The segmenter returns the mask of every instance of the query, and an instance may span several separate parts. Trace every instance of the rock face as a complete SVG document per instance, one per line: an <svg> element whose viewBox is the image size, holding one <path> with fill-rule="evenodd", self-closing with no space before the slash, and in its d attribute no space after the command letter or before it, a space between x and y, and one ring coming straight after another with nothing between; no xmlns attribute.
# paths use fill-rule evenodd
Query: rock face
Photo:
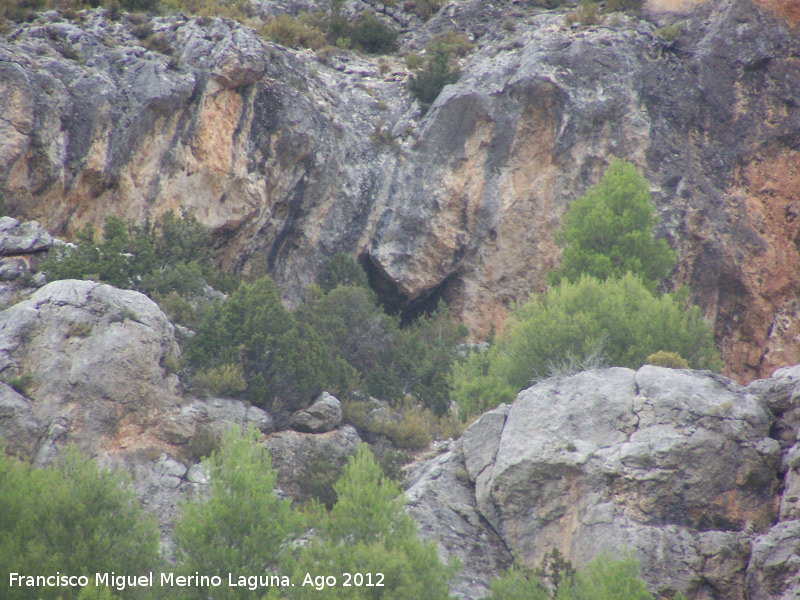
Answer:
<svg viewBox="0 0 800 600"><path fill-rule="evenodd" d="M726 378L706 373L646 366L635 372L619 368L586 372L570 377L549 379L519 394L513 406L502 406L483 415L450 450L411 476L408 494L411 514L420 515L424 534L436 540L443 556L462 556L473 540L496 540L487 544L499 558L516 552L530 565L538 565L545 554L555 547L578 566L600 554L632 551L641 563L642 574L654 595L670 598L680 590L688 599L793 598L800 592L800 530L794 506L797 500L796 484L783 484L787 471L795 468L795 442L771 437L787 426L769 407L796 407L800 381L796 368L784 370L772 379L744 388ZM476 526L457 539L450 534L454 511ZM484 551L483 568L497 569L503 561L492 562ZM447 512L440 505L462 505L464 509ZM474 492L463 482L454 485L454 477L474 483ZM783 510L781 502L791 502L791 509Z"/></svg>
<svg viewBox="0 0 800 600"><path fill-rule="evenodd" d="M292 426L295 430L308 433L322 433L330 431L336 428L340 425L342 418L342 410L339 400L327 392L323 392L308 408L296 412L292 418Z"/></svg>
<svg viewBox="0 0 800 600"><path fill-rule="evenodd" d="M446 88L424 117L406 89L407 68L394 56L387 59L389 70L382 74L375 60L344 53L295 52L262 42L251 31L219 18L207 22L178 16L152 19L153 31L164 35L175 52L172 59L140 46L127 21L111 22L102 10L84 13L80 23L63 20L54 11L7 34L0 44L0 191L13 214L37 219L59 235L112 213L136 221L184 206L217 232L219 260L227 267L245 272L266 265L289 303L298 301L325 257L340 250L361 258L378 292L402 310L412 310L443 296L477 336L504 319L511 303L544 286L543 275L560 260L552 234L569 201L596 182L613 156L632 160L649 180L660 218L657 235L667 238L680 258L666 286L691 285L693 299L714 324L728 374L744 382L800 360L796 339L800 264L796 141L800 132L797 10L774 0L650 1L647 21L619 15L589 29L565 27L563 13L479 0L454 0L425 25L396 9L373 5L404 29L400 47L421 49L432 35L452 28L475 41L476 51L462 60L461 81ZM260 2L264 13L301 10L314 2ZM683 31L675 40L663 39L659 27L679 20ZM516 23L512 32L500 26L509 17Z"/></svg>

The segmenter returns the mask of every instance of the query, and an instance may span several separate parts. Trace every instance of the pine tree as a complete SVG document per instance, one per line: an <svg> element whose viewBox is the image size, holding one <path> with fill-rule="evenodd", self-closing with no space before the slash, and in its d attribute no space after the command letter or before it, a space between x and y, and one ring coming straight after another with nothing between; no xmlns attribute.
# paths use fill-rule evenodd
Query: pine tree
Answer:
<svg viewBox="0 0 800 600"><path fill-rule="evenodd" d="M622 277L627 271L639 276L650 291L654 291L659 280L666 276L674 263L675 257L664 240L654 240L652 236L654 221L653 209L647 183L630 163L619 159L613 161L599 183L588 190L585 195L573 201L565 213L555 237L557 243L563 247L561 268L548 274L550 283L555 284L564 279L575 283L584 273L602 280L611 277Z"/></svg>

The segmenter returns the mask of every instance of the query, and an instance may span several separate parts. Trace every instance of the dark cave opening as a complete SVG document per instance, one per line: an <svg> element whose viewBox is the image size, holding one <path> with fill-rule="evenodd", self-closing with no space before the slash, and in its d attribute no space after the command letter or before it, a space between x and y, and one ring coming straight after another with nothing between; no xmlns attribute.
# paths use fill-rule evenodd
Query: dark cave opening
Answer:
<svg viewBox="0 0 800 600"><path fill-rule="evenodd" d="M368 254L364 252L357 260L366 273L370 286L377 296L381 305L388 314L399 315L402 327L408 326L421 316L433 314L441 299L446 301L446 293L455 281L456 273L450 274L440 283L417 298L410 299L400 291L396 283L376 264Z"/></svg>

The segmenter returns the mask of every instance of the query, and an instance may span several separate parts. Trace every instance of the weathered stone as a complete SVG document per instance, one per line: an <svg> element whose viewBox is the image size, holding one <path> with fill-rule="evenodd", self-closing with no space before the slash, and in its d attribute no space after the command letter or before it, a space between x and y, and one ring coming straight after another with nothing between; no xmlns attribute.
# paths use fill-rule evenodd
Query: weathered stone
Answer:
<svg viewBox="0 0 800 600"><path fill-rule="evenodd" d="M407 477L406 510L417 523L420 537L436 542L440 558L444 561L458 559L463 567L452 586L452 590L461 598L475 600L481 599L493 576L511 565L513 558L501 539L477 509L474 493L464 462L464 458L458 443L451 443L449 450L416 466Z"/></svg>
<svg viewBox="0 0 800 600"><path fill-rule="evenodd" d="M360 439L355 429L349 424L339 429L325 433L317 434L301 433L293 431L284 431L273 434L262 444L270 454L273 468L278 470L278 484L285 493L292 497L298 497L300 490L298 482L305 471L310 458L324 456L331 462L344 463L348 457L356 451Z"/></svg>
<svg viewBox="0 0 800 600"><path fill-rule="evenodd" d="M4 447L6 452L24 456L32 455L41 433L38 421L34 415L30 400L26 398L4 383L0 383L0 442Z"/></svg>
<svg viewBox="0 0 800 600"><path fill-rule="evenodd" d="M327 392L323 392L308 408L296 412L292 418L292 426L295 430L308 433L321 433L333 430L341 424L342 414L341 405L338 399L331 395Z"/></svg>
<svg viewBox="0 0 800 600"><path fill-rule="evenodd" d="M754 532L768 532L777 518L781 447L769 436L771 420L759 398L728 379L707 373L646 366L636 371L618 368L584 372L567 378L552 378L518 394L515 404L490 411L468 428L459 444L465 459L439 458L422 468L424 484L417 489L417 480L411 481L426 535L436 540L443 556L462 555L469 542L480 536L479 529L462 529L467 542L444 542L453 516L443 508L457 494L452 490L458 476L475 482L474 514L486 519L509 553L518 553L525 562L535 567L551 548L557 548L578 567L600 554L631 551L640 561L642 575L653 593L670 599L678 590L690 598L746 598L744 579ZM475 587L484 588L489 578L474 578ZM483 567L497 572L490 560Z"/></svg>
<svg viewBox="0 0 800 600"><path fill-rule="evenodd" d="M120 447L133 447L146 443L138 427L152 424L153 416L177 404L176 377L167 373L161 366L164 359L180 355L173 337L172 326L156 304L141 294L87 281L64 280L51 283L41 288L28 299L0 313L0 374L4 378L24 375L32 379L28 394L35 419L46 428L58 421L67 434L47 438L48 451L36 452L41 458L54 447L72 439L93 455L113 438Z"/></svg>
<svg viewBox="0 0 800 600"><path fill-rule="evenodd" d="M21 257L6 257L4 258L0 258L0 281L13 281L18 280L31 273L31 271L27 261Z"/></svg>
<svg viewBox="0 0 800 600"><path fill-rule="evenodd" d="M793 600L800 596L800 520L780 522L766 534L755 539L752 545L752 552L747 571L746 583L748 600Z"/></svg>
<svg viewBox="0 0 800 600"><path fill-rule="evenodd" d="M597 181L613 156L631 159L649 181L659 217L657 235L670 241L679 258L666 286L691 285L693 299L714 322L727 372L745 382L799 360L800 257L794 243L799 225L797 157L792 145L800 130L800 93L797 89L798 28L785 24L797 14L775 0L658 1L656 23L630 16L606 16L599 27L565 28L563 10L547 11L520 3L452 0L425 24L399 4L391 9L358 1L345 3L348 16L365 8L404 27L399 43L403 51L423 49L432 36L451 29L473 41L476 50L460 60L461 80L445 88L425 116L407 90L408 69L398 57L367 58L344 52L293 51L263 42L251 31L224 19L197 20L178 15L151 19L154 30L169 41L179 61L140 47L126 22L112 23L102 10L88 11L79 25L52 17L21 26L0 44L0 190L11 213L40 219L51 232L73 232L86 222L101 223L109 213L136 221L187 206L224 240L216 255L226 268L248 272L266 255L268 269L289 304L298 303L328 254L342 250L362 259L379 291L402 310L414 310L441 295L478 337L503 321L512 303L543 287L546 270L558 264L560 251L551 237L568 203ZM258 2L263 15L320 5L314 0ZM663 39L658 28L679 18L682 32L675 41ZM662 9L683 4L677 16ZM512 17L513 32L502 26ZM380 60L391 68L381 74Z"/></svg>
<svg viewBox="0 0 800 600"><path fill-rule="evenodd" d="M11 255L38 252L49 249L53 244L53 238L35 221L21 223L17 220L10 217L1 217L0 222L0 255Z"/></svg>

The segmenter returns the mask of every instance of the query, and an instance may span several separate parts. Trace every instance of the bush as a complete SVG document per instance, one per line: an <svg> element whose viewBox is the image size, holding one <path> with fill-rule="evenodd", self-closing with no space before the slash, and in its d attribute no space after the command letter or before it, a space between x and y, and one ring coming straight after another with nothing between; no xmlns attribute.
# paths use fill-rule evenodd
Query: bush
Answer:
<svg viewBox="0 0 800 600"><path fill-rule="evenodd" d="M554 284L563 279L575 283L584 273L602 280L611 277L620 277L628 272L638 275L649 290L654 291L657 283L669 272L676 258L664 240L653 240L652 233L654 221L652 205L647 183L638 174L632 164L617 159L613 161L599 183L588 190L585 195L573 201L565 213L555 239L563 248L561 269L549 273L548 280Z"/></svg>
<svg viewBox="0 0 800 600"><path fill-rule="evenodd" d="M308 48L317 49L325 45L324 33L317 28L306 23L302 17L296 18L283 14L269 20L260 32L263 37L288 48Z"/></svg>
<svg viewBox="0 0 800 600"><path fill-rule="evenodd" d="M273 571L279 564L286 543L300 531L302 520L291 508L289 500L280 500L273 494L277 473L272 469L269 456L258 443L259 435L253 428L243 435L234 427L223 436L220 450L210 456L211 495L208 500L185 505L174 529L176 573L193 575L197 572L210 577L215 575L227 582L228 573L249 575L262 574ZM221 600L248 600L258 597L246 587L229 587L225 585L214 589L214 598Z"/></svg>
<svg viewBox="0 0 800 600"><path fill-rule="evenodd" d="M621 11L632 12L636 12L640 11L644 3L644 0L607 0L605 10L607 12Z"/></svg>
<svg viewBox="0 0 800 600"><path fill-rule="evenodd" d="M247 385L242 372L242 366L237 364L224 364L216 367L201 371L195 378L195 383L200 387L207 389L216 395L229 396L234 396L246 389Z"/></svg>
<svg viewBox="0 0 800 600"><path fill-rule="evenodd" d="M398 34L394 29L379 19L365 11L358 18L350 29L349 36L354 47L365 52L372 54L387 54L394 51Z"/></svg>
<svg viewBox="0 0 800 600"><path fill-rule="evenodd" d="M675 352L659 351L648 356L645 361L645 364L675 369L686 369L689 367L688 362Z"/></svg>
<svg viewBox="0 0 800 600"><path fill-rule="evenodd" d="M452 395L465 415L513 400L514 394L545 374L552 363L569 355L584 356L602 341L609 365L639 368L649 355L659 350L674 352L685 357L693 368L718 368L719 364L710 328L703 320L697 307L686 309L669 295L654 297L639 279L630 273L619 279L610 278L603 282L584 274L577 283L563 282L540 297L532 296L529 301L517 309L494 345L484 354L472 353L464 363L454 368L450 380L453 387Z"/></svg>
<svg viewBox="0 0 800 600"><path fill-rule="evenodd" d="M472 50L473 46L462 36L449 31L432 39L426 47L426 60L420 72L410 78L409 89L414 96L419 99L424 112L434 102L445 85L454 83L459 79L460 71L455 61L455 56L462 56Z"/></svg>
<svg viewBox="0 0 800 600"><path fill-rule="evenodd" d="M534 570L523 567L517 567L506 572L492 581L487 600L583 600L653 600L646 587L644 582L638 575L638 562L634 560L613 560L604 556L591 561L584 569L574 572L568 562L560 561L566 568L561 572L556 583L550 578L550 584L555 583L553 593L543 584L541 578L545 569Z"/></svg>
<svg viewBox="0 0 800 600"><path fill-rule="evenodd" d="M376 573L382 573L382 587L369 587L354 580L349 587L325 588L325 597L353 600L366 600L380 597L401 600L416 600L420 598L449 599L448 581L455 570L440 564L435 545L418 540L415 522L403 510L403 499L396 484L382 476L381 470L366 445L362 444L350 459L335 487L338 499L329 514L319 513L315 528L317 535L299 550L296 557L287 555L282 573L290 573L292 581L303 582L307 572L317 576L335 576L341 583L342 573L362 573L366 585L369 572L374 586ZM283 597L294 599L317 599L320 592L310 586L299 585L270 590L267 600Z"/></svg>
<svg viewBox="0 0 800 600"><path fill-rule="evenodd" d="M597 24L600 17L600 5L594 0L582 0L578 7L566 13L564 19L566 25L569 26L576 24L586 27Z"/></svg>
<svg viewBox="0 0 800 600"><path fill-rule="evenodd" d="M26 463L5 455L0 447L0 564L10 572L36 575L61 573L84 574L113 572L134 576L156 570L158 563L158 531L155 520L143 514L129 485L129 480L123 473L100 470L90 459L81 457L77 449L71 446L63 458L61 466L36 469ZM73 600L80 597L80 588L62 587L8 587L8 577L0 578L0 596L8 600ZM140 598L139 589L126 590L126 598Z"/></svg>
<svg viewBox="0 0 800 600"><path fill-rule="evenodd" d="M29 392L33 384L33 377L29 374L24 374L22 375L9 378L3 382L12 388L20 394L27 397Z"/></svg>
<svg viewBox="0 0 800 600"><path fill-rule="evenodd" d="M328 293L338 286L345 286L361 288L368 290L370 289L368 280L365 272L352 257L344 253L339 253L334 256L325 260L317 277L316 282L324 293Z"/></svg>

